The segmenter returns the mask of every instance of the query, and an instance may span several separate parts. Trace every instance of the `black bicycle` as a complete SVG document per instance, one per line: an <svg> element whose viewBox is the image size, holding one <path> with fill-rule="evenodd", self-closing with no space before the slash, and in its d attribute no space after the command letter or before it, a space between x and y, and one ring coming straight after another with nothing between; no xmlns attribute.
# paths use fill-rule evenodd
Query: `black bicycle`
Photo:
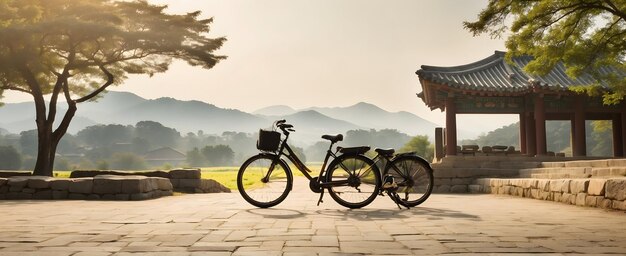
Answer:
<svg viewBox="0 0 626 256"><path fill-rule="evenodd" d="M334 144L343 140L343 135L323 135L322 138L331 141L318 176L311 176L311 171L297 156L287 142L291 132L295 132L292 125L287 123L283 120L278 120L272 126L273 130L260 130L257 146L261 153L250 158L243 163L238 172L237 181L238 190L244 199L252 205L263 208L275 206L284 200L292 189L294 181L292 171L284 159L288 160L309 180L309 188L316 193L320 193L318 204L322 202L325 189L335 201L341 205L350 208L361 208L371 203L380 192L381 180L380 172L374 161L363 155L371 147L337 147L334 153L332 149ZM280 129L285 138L281 140L281 133L275 130ZM327 163L332 157L331 161L327 168Z"/></svg>
<svg viewBox="0 0 626 256"><path fill-rule="evenodd" d="M382 170L383 183L380 189L380 195L387 193L392 200L400 207L400 205L407 207L407 208L416 206L427 200L433 189L434 180L433 171L429 163L424 159L412 152L407 153L395 154L395 149L387 149L375 148L377 154L374 160L377 166L381 166Z"/></svg>

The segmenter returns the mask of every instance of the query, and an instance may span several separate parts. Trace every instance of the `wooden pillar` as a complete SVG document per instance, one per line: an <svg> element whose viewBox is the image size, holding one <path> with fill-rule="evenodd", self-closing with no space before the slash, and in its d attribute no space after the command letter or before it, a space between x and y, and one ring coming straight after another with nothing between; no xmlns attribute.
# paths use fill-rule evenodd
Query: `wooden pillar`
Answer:
<svg viewBox="0 0 626 256"><path fill-rule="evenodd" d="M519 136L520 142L519 140L520 146L520 151L523 155L527 153L527 139L526 118L526 114L524 113L520 113L519 116Z"/></svg>
<svg viewBox="0 0 626 256"><path fill-rule="evenodd" d="M535 126L534 113L527 113L526 116L526 135L527 133L526 140L527 152L525 153L529 156L533 156L536 155L536 145Z"/></svg>
<svg viewBox="0 0 626 256"><path fill-rule="evenodd" d="M435 146L434 150L435 158L435 162L438 162L445 156L443 148L444 144L444 129L441 127L436 127L435 130Z"/></svg>
<svg viewBox="0 0 626 256"><path fill-rule="evenodd" d="M446 120L446 155L457 155L457 139L456 116L456 108L453 97L448 97L445 102Z"/></svg>
<svg viewBox="0 0 626 256"><path fill-rule="evenodd" d="M613 117L612 122L612 129L613 137L612 135L613 147L613 156L616 157L623 157L624 155L624 148L622 143L623 139L621 114L618 114Z"/></svg>
<svg viewBox="0 0 626 256"><path fill-rule="evenodd" d="M546 135L545 124L546 120L545 115L545 106L543 97L540 95L535 95L534 108L535 126L536 150L535 155L546 155L547 149Z"/></svg>
<svg viewBox="0 0 626 256"><path fill-rule="evenodd" d="M576 97L574 109L574 123L572 127L573 133L573 156L586 156L586 142L585 119L585 114L583 106L584 102L582 97Z"/></svg>

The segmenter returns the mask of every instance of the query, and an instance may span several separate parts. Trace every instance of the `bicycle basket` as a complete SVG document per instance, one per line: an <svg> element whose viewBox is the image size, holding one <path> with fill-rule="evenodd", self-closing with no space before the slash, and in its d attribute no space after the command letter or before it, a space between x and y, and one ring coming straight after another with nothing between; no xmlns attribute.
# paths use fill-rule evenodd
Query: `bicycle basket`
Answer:
<svg viewBox="0 0 626 256"><path fill-rule="evenodd" d="M280 143L280 133L275 131L269 131L261 129L259 132L259 138L257 142L257 149L261 150L262 151L271 151L269 152L277 151Z"/></svg>

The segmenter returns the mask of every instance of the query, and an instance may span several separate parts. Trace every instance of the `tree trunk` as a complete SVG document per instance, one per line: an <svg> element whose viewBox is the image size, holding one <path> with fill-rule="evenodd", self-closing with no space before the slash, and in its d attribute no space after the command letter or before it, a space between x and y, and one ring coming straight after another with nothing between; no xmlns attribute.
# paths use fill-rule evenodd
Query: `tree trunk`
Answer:
<svg viewBox="0 0 626 256"><path fill-rule="evenodd" d="M43 176L48 176L52 177L53 175L54 164L57 147L61 139L66 133L70 123L76 111L76 104L72 102L64 116L64 117L57 129L53 131L54 118L50 118L44 122L38 123L38 152L36 164L32 175Z"/></svg>

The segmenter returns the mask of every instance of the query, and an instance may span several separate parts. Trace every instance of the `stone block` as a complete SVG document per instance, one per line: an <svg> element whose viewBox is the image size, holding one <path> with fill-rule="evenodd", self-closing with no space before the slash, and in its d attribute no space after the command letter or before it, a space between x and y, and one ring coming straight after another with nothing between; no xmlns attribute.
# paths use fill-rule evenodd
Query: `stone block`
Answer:
<svg viewBox="0 0 626 256"><path fill-rule="evenodd" d="M561 187L563 183L563 180L550 180L549 183L550 191L553 192L561 192Z"/></svg>
<svg viewBox="0 0 626 256"><path fill-rule="evenodd" d="M571 191L569 189L569 185L571 181L572 180L563 180L563 182L561 186L561 192L566 193L571 193Z"/></svg>
<svg viewBox="0 0 626 256"><path fill-rule="evenodd" d="M143 200L152 199L153 197L153 192L146 192L144 193L139 193L131 194L130 196L130 200Z"/></svg>
<svg viewBox="0 0 626 256"><path fill-rule="evenodd" d="M612 209L621 210L626 210L626 201L618 200L612 200Z"/></svg>
<svg viewBox="0 0 626 256"><path fill-rule="evenodd" d="M472 179L468 178L454 178L452 179L451 180L451 185L466 185L471 184Z"/></svg>
<svg viewBox="0 0 626 256"><path fill-rule="evenodd" d="M88 194L90 195L86 195L86 199L89 200L100 200L101 196L100 198L100 195L96 194Z"/></svg>
<svg viewBox="0 0 626 256"><path fill-rule="evenodd" d="M175 170L171 170L169 173L170 178L175 179L200 179L201 177L201 173L200 169L177 169Z"/></svg>
<svg viewBox="0 0 626 256"><path fill-rule="evenodd" d="M151 191L158 190L158 183L156 179L157 178L151 178L147 180L147 191Z"/></svg>
<svg viewBox="0 0 626 256"><path fill-rule="evenodd" d="M64 199L68 199L69 192L66 190L53 190L52 193L52 199L57 200Z"/></svg>
<svg viewBox="0 0 626 256"><path fill-rule="evenodd" d="M50 181L55 179L45 176L32 176L28 178L28 182L27 187L35 189L42 189L49 188L50 186Z"/></svg>
<svg viewBox="0 0 626 256"><path fill-rule="evenodd" d="M520 197L523 197L524 193L524 189L520 187L514 187L513 190L513 195Z"/></svg>
<svg viewBox="0 0 626 256"><path fill-rule="evenodd" d="M170 179L171 185L172 183L173 188L177 188L181 186L179 186L179 180L181 179ZM434 185L438 185L437 182L438 179L435 179Z"/></svg>
<svg viewBox="0 0 626 256"><path fill-rule="evenodd" d="M540 179L538 180L537 181L537 188L543 191L550 191L550 180L546 179Z"/></svg>
<svg viewBox="0 0 626 256"><path fill-rule="evenodd" d="M536 188L530 190L530 197L534 199L542 199L541 196L542 191Z"/></svg>
<svg viewBox="0 0 626 256"><path fill-rule="evenodd" d="M575 204L579 206L585 206L586 204L586 200L587 194L585 193L577 193L576 195Z"/></svg>
<svg viewBox="0 0 626 256"><path fill-rule="evenodd" d="M8 179L4 178L0 178L0 186L3 186L7 184Z"/></svg>
<svg viewBox="0 0 626 256"><path fill-rule="evenodd" d="M626 176L626 167L613 167L615 168L611 168L610 172L610 176Z"/></svg>
<svg viewBox="0 0 626 256"><path fill-rule="evenodd" d="M541 191L541 194L540 195L542 200L552 200L552 193L547 191Z"/></svg>
<svg viewBox="0 0 626 256"><path fill-rule="evenodd" d="M605 194L605 188L606 180L604 179L590 179L589 182L587 192L589 195L593 195L602 196Z"/></svg>
<svg viewBox="0 0 626 256"><path fill-rule="evenodd" d="M585 198L585 206L596 207L598 206L598 199L602 197L589 195Z"/></svg>
<svg viewBox="0 0 626 256"><path fill-rule="evenodd" d="M439 193L449 193L450 191L450 187L451 189L450 185L439 185L441 186L436 187L436 192Z"/></svg>
<svg viewBox="0 0 626 256"><path fill-rule="evenodd" d="M23 188L21 191L21 192L26 193L32 194L36 192L36 189L28 188Z"/></svg>
<svg viewBox="0 0 626 256"><path fill-rule="evenodd" d="M201 184L201 180L199 179L180 179L179 182L179 188L199 188Z"/></svg>
<svg viewBox="0 0 626 256"><path fill-rule="evenodd" d="M42 200L49 200L53 199L53 194L52 190L46 189L48 190L43 190L35 192L33 195L33 199Z"/></svg>
<svg viewBox="0 0 626 256"><path fill-rule="evenodd" d="M557 202L561 202L562 194L563 193L557 192L552 192L550 193L551 197L550 195L551 200ZM550 200L549 198L548 200Z"/></svg>
<svg viewBox="0 0 626 256"><path fill-rule="evenodd" d="M115 195L113 194L103 194L105 195L101 195L101 199L104 200L115 200Z"/></svg>
<svg viewBox="0 0 626 256"><path fill-rule="evenodd" d="M79 193L69 193L68 198L68 199L73 200L86 200L86 195Z"/></svg>
<svg viewBox="0 0 626 256"><path fill-rule="evenodd" d="M471 193L481 193L483 191L482 186L483 185L479 185L471 184L473 185L468 185L468 191Z"/></svg>
<svg viewBox="0 0 626 256"><path fill-rule="evenodd" d="M4 194L8 192L9 190L9 186L5 186L7 185L3 186L0 186L0 194Z"/></svg>
<svg viewBox="0 0 626 256"><path fill-rule="evenodd" d="M626 200L626 179L610 179L606 181L605 190L605 197L614 200L622 201Z"/></svg>
<svg viewBox="0 0 626 256"><path fill-rule="evenodd" d="M16 192L17 193L13 193L6 194L8 199L23 200L29 200L33 199L33 195L32 193ZM13 198L9 198L9 194L11 194L11 197Z"/></svg>
<svg viewBox="0 0 626 256"><path fill-rule="evenodd" d="M147 177L139 176L129 176L122 180L122 189L121 193L124 194L132 194L145 192L147 188L146 180L148 179Z"/></svg>
<svg viewBox="0 0 626 256"><path fill-rule="evenodd" d="M105 175L98 175L93 178L93 193L98 194L118 194L122 192L122 180L125 178L121 176Z"/></svg>
<svg viewBox="0 0 626 256"><path fill-rule="evenodd" d="M589 180L583 180L577 179L579 180L571 180L569 185L569 189L570 193L574 194L581 193L585 193L587 190L589 182Z"/></svg>
<svg viewBox="0 0 626 256"><path fill-rule="evenodd" d="M156 180L158 189L161 190L173 190L173 186L169 179L163 178L152 178Z"/></svg>
<svg viewBox="0 0 626 256"><path fill-rule="evenodd" d="M28 179L25 175L24 177L10 177L7 182L8 185L12 187L19 188L25 188L28 183Z"/></svg>
<svg viewBox="0 0 626 256"><path fill-rule="evenodd" d="M55 179L50 181L50 187L54 190L68 190L71 182L71 180L67 179Z"/></svg>
<svg viewBox="0 0 626 256"><path fill-rule="evenodd" d="M126 201L130 200L130 195L128 194L116 194L115 196L115 200L122 201Z"/></svg>
<svg viewBox="0 0 626 256"><path fill-rule="evenodd" d="M601 199L599 199L597 203L598 203L598 207L605 209L610 209L612 206L612 200L605 198Z"/></svg>
<svg viewBox="0 0 626 256"><path fill-rule="evenodd" d="M608 165L611 167L621 167L626 166L626 159L609 159L608 161Z"/></svg>
<svg viewBox="0 0 626 256"><path fill-rule="evenodd" d="M13 186L9 186L9 192L21 192L24 188L25 187Z"/></svg>
<svg viewBox="0 0 626 256"><path fill-rule="evenodd" d="M611 174L611 168L594 168L592 172L592 176L595 177L603 177L610 176Z"/></svg>
<svg viewBox="0 0 626 256"><path fill-rule="evenodd" d="M91 194L93 190L93 178L74 178L76 179L72 179L69 185L69 187L70 197L73 193L90 194Z"/></svg>
<svg viewBox="0 0 626 256"><path fill-rule="evenodd" d="M576 203L577 195L575 194L570 194L569 197L569 201L568 203L572 205L576 205Z"/></svg>
<svg viewBox="0 0 626 256"><path fill-rule="evenodd" d="M564 203L570 203L570 197L572 194L567 193L563 193L561 196L561 202ZM575 203L575 198L574 201Z"/></svg>

